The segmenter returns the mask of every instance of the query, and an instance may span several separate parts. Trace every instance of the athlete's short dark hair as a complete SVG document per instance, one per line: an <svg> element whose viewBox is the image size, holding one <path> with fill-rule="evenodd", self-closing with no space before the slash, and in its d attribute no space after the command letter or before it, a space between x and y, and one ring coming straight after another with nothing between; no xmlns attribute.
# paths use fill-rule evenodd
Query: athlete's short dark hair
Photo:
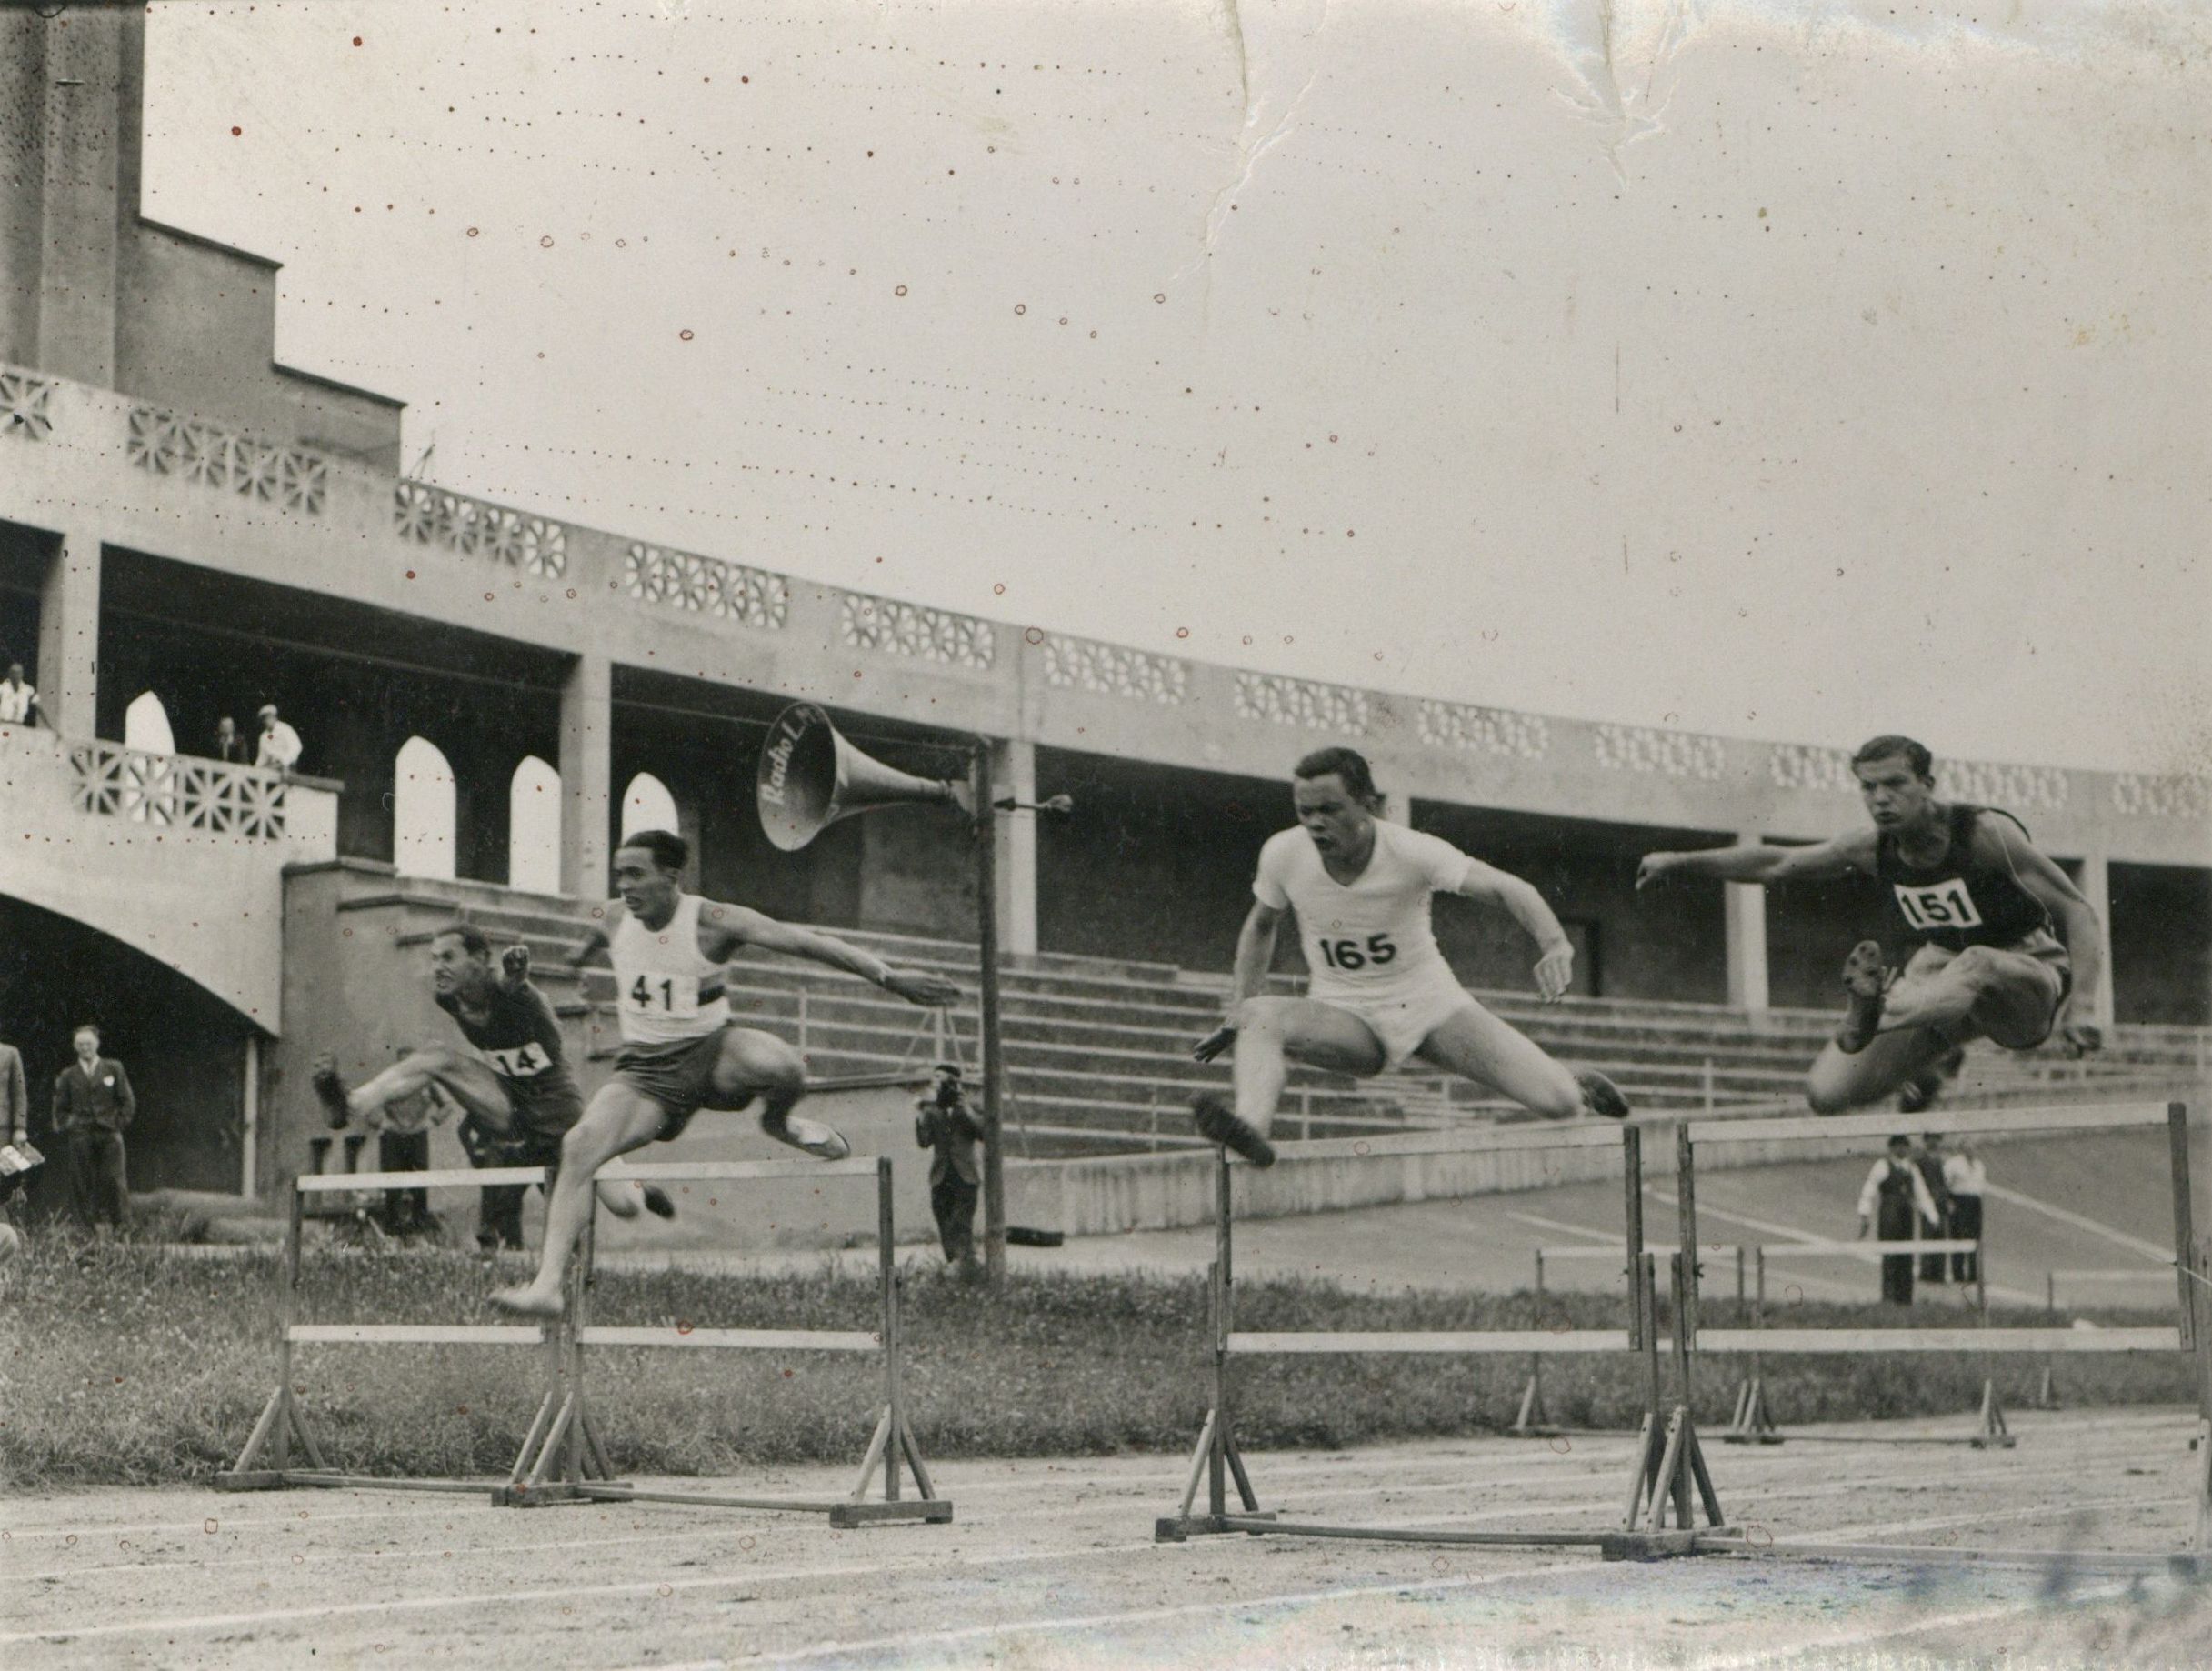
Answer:
<svg viewBox="0 0 2212 1671"><path fill-rule="evenodd" d="M1901 755L1907 759L1916 776L1933 777L1933 755L1923 744L1907 736L1892 734L1875 736L1862 745L1848 763L1854 767Z"/></svg>
<svg viewBox="0 0 2212 1671"><path fill-rule="evenodd" d="M488 960L491 951L490 942L485 934L475 925L464 922L454 922L442 926L434 933L432 940L451 936L459 938L466 953L473 956Z"/></svg>
<svg viewBox="0 0 2212 1671"><path fill-rule="evenodd" d="M1336 775L1353 798L1373 811L1383 799L1374 782L1371 768L1364 755L1346 746L1330 746L1310 753L1299 760L1294 768L1294 777L1303 781L1311 781L1326 775Z"/></svg>
<svg viewBox="0 0 2212 1671"><path fill-rule="evenodd" d="M680 871L688 860L690 851L688 844L680 836L662 830L642 830L623 837L617 844L617 848L639 848L651 853L659 867L669 872Z"/></svg>

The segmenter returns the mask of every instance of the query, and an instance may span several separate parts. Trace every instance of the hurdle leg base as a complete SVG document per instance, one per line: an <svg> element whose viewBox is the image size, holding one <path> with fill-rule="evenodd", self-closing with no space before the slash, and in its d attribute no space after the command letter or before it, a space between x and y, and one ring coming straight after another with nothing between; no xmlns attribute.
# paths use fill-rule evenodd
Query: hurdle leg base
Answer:
<svg viewBox="0 0 2212 1671"><path fill-rule="evenodd" d="M1719 1540L1729 1540L1740 1545L1741 1534L1737 1528L1723 1526L1702 1528L1610 1533L1604 1535L1598 1546L1603 1561L1648 1562L1692 1556L1719 1551L1712 1546Z"/></svg>
<svg viewBox="0 0 2212 1671"><path fill-rule="evenodd" d="M1159 1517L1156 1522L1155 1543L1184 1542L1193 1536L1229 1535L1239 1534L1256 1536L1261 1531L1242 1523L1256 1520L1273 1521L1277 1517L1277 1510L1245 1510L1232 1516L1216 1516L1204 1514Z"/></svg>
<svg viewBox="0 0 2212 1671"><path fill-rule="evenodd" d="M488 1499L493 1506L521 1508L537 1508L586 1503L594 1499L563 1482L552 1481L534 1486L524 1480L491 1489Z"/></svg>
<svg viewBox="0 0 2212 1671"><path fill-rule="evenodd" d="M268 1469L233 1470L219 1471L211 1481L214 1489L227 1492L240 1492L280 1489L289 1485L285 1470Z"/></svg>
<svg viewBox="0 0 2212 1671"><path fill-rule="evenodd" d="M855 1502L836 1505L828 1510L828 1525L835 1529L854 1529L870 1525L899 1523L947 1524L955 1517L951 1500L924 1498L912 1500Z"/></svg>

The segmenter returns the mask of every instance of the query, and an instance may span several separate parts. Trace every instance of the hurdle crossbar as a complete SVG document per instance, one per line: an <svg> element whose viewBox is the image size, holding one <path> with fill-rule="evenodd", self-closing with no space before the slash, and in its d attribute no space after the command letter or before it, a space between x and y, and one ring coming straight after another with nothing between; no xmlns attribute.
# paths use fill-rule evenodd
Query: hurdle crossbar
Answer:
<svg viewBox="0 0 2212 1671"><path fill-rule="evenodd" d="M892 1165L888 1157L856 1157L839 1162L751 1162L660 1163L603 1172L601 1176L680 1181L836 1176L874 1178L876 1186L880 1327L877 1331L700 1327L683 1322L647 1326L609 1326L591 1323L586 1313L595 1272L596 1219L586 1228L564 1344L566 1396L553 1420L534 1435L510 1484L493 1499L506 1506L535 1506L589 1501L626 1501L827 1515L831 1526L845 1528L896 1521L942 1524L953 1519L953 1504L936 1496L906 1412L902 1377L901 1282L896 1263ZM883 1360L885 1396L855 1483L844 1497L798 1497L640 1487L615 1478L586 1396L586 1348L879 1353ZM919 1496L903 1496L902 1466L910 1470ZM880 1468L883 1495L871 1500L868 1491Z"/></svg>
<svg viewBox="0 0 2212 1671"><path fill-rule="evenodd" d="M533 1348L546 1353L546 1384L530 1429L533 1437L545 1429L556 1407L562 1330L558 1325L317 1324L297 1322L305 1197L365 1189L543 1183L548 1175L542 1166L301 1176L293 1179L276 1284L275 1344L277 1360L276 1384L233 1466L215 1476L216 1489L240 1491L306 1486L387 1489L474 1494L492 1488L485 1482L355 1474L330 1467L301 1410L293 1376L294 1347L318 1345L425 1345ZM295 1468L290 1456L296 1443L309 1466Z"/></svg>
<svg viewBox="0 0 2212 1671"><path fill-rule="evenodd" d="M1638 1553L1650 1553L1690 1526L1693 1496L1702 1498L1711 1526L1725 1525L1687 1415L1688 1351L1677 1326L1677 1359L1685 1396L1664 1424L1652 1260L1643 1248L1641 1132L1633 1125L1619 1133L1596 1128L1328 1141L1300 1146L1299 1153L1436 1153L1503 1148L1622 1146L1626 1233L1621 1248L1606 1252L1627 1262L1630 1313L1626 1329L1418 1331L1239 1331L1233 1328L1235 1172L1226 1150L1219 1154L1216 1172L1216 1256L1208 1272L1213 1399L1202 1427L1178 1513L1156 1522L1156 1541L1180 1542L1199 1535L1245 1533L1381 1542L1507 1546L1587 1546L1616 1554L1626 1537ZM1231 1359L1242 1356L1355 1354L1537 1355L1553 1352L1640 1355L1646 1363L1647 1406L1638 1441L1624 1530L1521 1530L1470 1532L1432 1528L1353 1526L1286 1520L1261 1506L1235 1437ZM1208 1490L1205 1512L1194 1512L1201 1482ZM1241 1507L1231 1507L1226 1492L1233 1481ZM1677 1527L1665 1529L1671 1510ZM1524 1425L1532 1406L1524 1399Z"/></svg>
<svg viewBox="0 0 2212 1671"><path fill-rule="evenodd" d="M1876 1329L1772 1328L1764 1327L1764 1262L1777 1256L1808 1251L1803 1245L1767 1246L1761 1250L1761 1306L1754 1314L1761 1327L1700 1329L1697 1321L1697 1272L1694 1260L1677 1281L1677 1318L1685 1319L1694 1348L1753 1354L1754 1377L1745 1390L1757 1394L1757 1366L1763 1353L1849 1355L1909 1353L2041 1354L2047 1361L2056 1355L2187 1351L2196 1361L2199 1410L2193 1550L2146 1557L2119 1557L2117 1564L2139 1569L2212 1558L2212 1244L2198 1244L2193 1225L2187 1106L2177 1103L1954 1112L1944 1116L1946 1132L2123 1130L2165 1126L2168 1133L2178 1316L2174 1326L2111 1328L2000 1327ZM1677 1196L1682 1246L1697 1246L1695 1158L1697 1143L1889 1136L1897 1126L1894 1114L1824 1118L1686 1121L1677 1136ZM1682 1553L1792 1556L1803 1558L1917 1562L1930 1553L1903 1546L1803 1544L1777 1546L1698 1533ZM1978 1429L1966 1439L1978 1448L2013 1444L1992 1377L1985 1380ZM1774 1439L1772 1421L1761 1406L1756 1433L1745 1420L1745 1394L1738 1393L1738 1420L1730 1436ZM2012 1552L2007 1558L2096 1566L2099 1557ZM1942 1242L1897 1243L1899 1254L1933 1254L1947 1249ZM1947 1559L1989 1560L2006 1552L1947 1551ZM2055 1274L2047 1285L2055 1316ZM1869 1244L1839 1244L1857 1251Z"/></svg>

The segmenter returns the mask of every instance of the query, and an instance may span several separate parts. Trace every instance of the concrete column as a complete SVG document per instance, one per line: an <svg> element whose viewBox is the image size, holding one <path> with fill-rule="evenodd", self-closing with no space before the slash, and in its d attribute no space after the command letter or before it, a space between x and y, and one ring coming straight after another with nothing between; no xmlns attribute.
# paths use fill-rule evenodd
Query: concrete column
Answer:
<svg viewBox="0 0 2212 1671"><path fill-rule="evenodd" d="M2107 1030L2114 1026L2115 984L2112 978L2112 932L2109 854L2101 850L2086 856L2078 862L2077 886L2097 915L2104 975L2100 996L2091 1018Z"/></svg>
<svg viewBox="0 0 2212 1671"><path fill-rule="evenodd" d="M1032 955L1037 951L1037 814L1018 811L991 815L995 817L996 924L999 950L1007 954ZM1027 741L996 740L992 742L992 778L996 798L1032 803L1036 799L1035 745Z"/></svg>
<svg viewBox="0 0 2212 1671"><path fill-rule="evenodd" d="M1770 1006L1765 888L1756 885L1724 883L1724 898L1727 999L1730 1006L1756 1013L1767 1011ZM1758 845L1757 835L1739 836L1739 845Z"/></svg>
<svg viewBox="0 0 2212 1671"><path fill-rule="evenodd" d="M590 654L579 655L569 670L561 693L558 771L561 778L560 880L563 892L575 898L603 899L609 888L609 845L611 821L612 666L606 655Z"/></svg>
<svg viewBox="0 0 2212 1671"><path fill-rule="evenodd" d="M35 681L47 724L74 738L90 740L96 735L102 568L102 546L97 535L83 529L68 532L46 568L41 589L38 664Z"/></svg>
<svg viewBox="0 0 2212 1671"><path fill-rule="evenodd" d="M125 125L135 130L142 114L125 86L125 8L72 7L45 27L45 101L41 186L42 241L36 365L42 369L102 388L116 385L115 358L118 229L125 205L118 200ZM144 39L141 18L135 37Z"/></svg>

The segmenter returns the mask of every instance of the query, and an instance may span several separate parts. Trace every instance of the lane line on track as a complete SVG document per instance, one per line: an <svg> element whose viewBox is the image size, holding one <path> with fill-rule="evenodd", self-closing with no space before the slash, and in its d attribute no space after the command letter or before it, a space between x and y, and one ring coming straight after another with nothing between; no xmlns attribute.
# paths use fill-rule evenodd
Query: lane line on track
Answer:
<svg viewBox="0 0 2212 1671"><path fill-rule="evenodd" d="M821 1644L786 1652L751 1656L736 1661L719 1659L694 1662L687 1666L633 1666L630 1671L720 1671L731 1666L786 1666L826 1658L973 1642L999 1636L1128 1626L1196 1616L1276 1608L1385 1596L1406 1596L1475 1589L1561 1570L1560 1563L1548 1563L1499 1573L1286 1593L1235 1600L1214 1600L1123 1612L1013 1621L940 1631Z"/></svg>

